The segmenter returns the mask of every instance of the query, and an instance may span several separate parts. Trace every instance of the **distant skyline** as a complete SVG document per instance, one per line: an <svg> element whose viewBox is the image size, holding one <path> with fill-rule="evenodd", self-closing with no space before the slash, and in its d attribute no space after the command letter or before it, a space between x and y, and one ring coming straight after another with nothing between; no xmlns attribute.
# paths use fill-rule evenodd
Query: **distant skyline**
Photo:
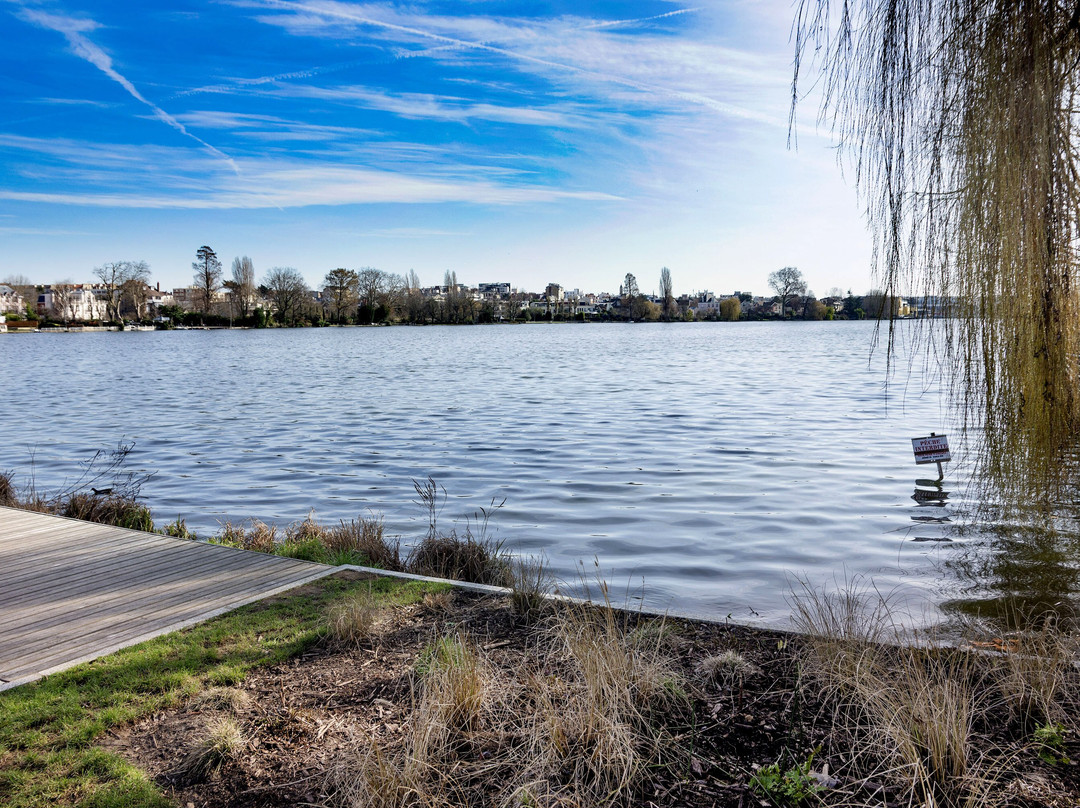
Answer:
<svg viewBox="0 0 1080 808"><path fill-rule="evenodd" d="M0 278L19 273L38 283L90 280L94 266L114 260L146 260L163 288L189 285L196 248L211 245L227 270L234 256L250 255L259 278L273 266L295 266L314 287L331 268L372 266L401 275L414 268L424 286L440 283L446 269L468 284L503 281L534 291L553 281L583 291L615 291L628 271L647 293L655 290L662 265L671 268L676 294L698 290L766 292L769 272L796 265L819 297L835 286L862 293L871 287L870 243L854 188L844 181L827 131L815 131L816 101L801 105L797 150L787 149L792 53L790 3L732 0L704 7L675 2L517 3L506 2L352 3L329 0L238 0L159 3L0 0L0 68L4 117L0 124Z"/></svg>

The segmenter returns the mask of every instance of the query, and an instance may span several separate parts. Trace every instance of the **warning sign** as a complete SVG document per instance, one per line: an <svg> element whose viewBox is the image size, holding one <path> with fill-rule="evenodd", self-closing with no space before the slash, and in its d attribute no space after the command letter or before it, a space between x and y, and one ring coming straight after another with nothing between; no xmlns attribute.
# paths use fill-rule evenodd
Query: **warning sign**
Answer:
<svg viewBox="0 0 1080 808"><path fill-rule="evenodd" d="M951 455L946 435L932 435L925 437L912 438L912 445L916 464L924 464L946 462L951 461Z"/></svg>

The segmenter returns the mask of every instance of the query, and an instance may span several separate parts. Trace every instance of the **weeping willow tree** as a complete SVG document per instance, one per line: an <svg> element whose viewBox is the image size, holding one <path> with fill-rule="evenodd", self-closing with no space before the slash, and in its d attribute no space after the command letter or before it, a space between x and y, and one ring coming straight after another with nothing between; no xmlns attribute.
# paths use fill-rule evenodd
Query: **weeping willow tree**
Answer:
<svg viewBox="0 0 1080 808"><path fill-rule="evenodd" d="M947 315L921 334L943 360L964 432L980 434L976 475L1004 504L1051 503L1076 496L1080 474L1075 452L1080 434L1080 305L1076 242L1080 220L1076 97L1080 64L1080 2L973 0L802 0L797 13L793 114L800 91L800 68L814 73L823 98L821 120L833 128L865 200L875 243L875 267L887 295L920 294Z"/></svg>

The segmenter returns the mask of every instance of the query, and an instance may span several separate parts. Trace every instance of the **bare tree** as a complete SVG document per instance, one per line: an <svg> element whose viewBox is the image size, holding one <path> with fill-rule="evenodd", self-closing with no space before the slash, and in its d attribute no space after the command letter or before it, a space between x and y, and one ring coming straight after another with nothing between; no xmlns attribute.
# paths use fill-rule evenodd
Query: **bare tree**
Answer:
<svg viewBox="0 0 1080 808"><path fill-rule="evenodd" d="M386 273L384 288L380 298L380 304L385 310L387 319L393 320L397 318L398 314L405 306L407 282L405 278L395 273Z"/></svg>
<svg viewBox="0 0 1080 808"><path fill-rule="evenodd" d="M324 291L334 321L340 323L346 322L348 313L354 311L359 301L358 289L359 279L358 273L354 270L338 268L328 272L323 281Z"/></svg>
<svg viewBox="0 0 1080 808"><path fill-rule="evenodd" d="M678 312L674 299L671 272L669 268L662 267L660 277L660 285L659 289L662 300L662 319L666 320L670 320L677 316Z"/></svg>
<svg viewBox="0 0 1080 808"><path fill-rule="evenodd" d="M66 328L75 317L75 296L76 290L74 284L69 280L65 280L58 283L50 285L49 290L51 294L51 307L54 314L63 322Z"/></svg>
<svg viewBox="0 0 1080 808"><path fill-rule="evenodd" d="M804 295L807 289L807 285L802 274L797 268L788 266L771 273L768 278L768 283L780 298L782 318L785 314L787 303L794 298Z"/></svg>
<svg viewBox="0 0 1080 808"><path fill-rule="evenodd" d="M306 281L297 269L290 267L275 267L270 270L263 281L274 308L274 317L283 325L295 324L302 313L308 293Z"/></svg>
<svg viewBox="0 0 1080 808"><path fill-rule="evenodd" d="M423 322L425 318L424 309L424 299L421 290L419 278L415 270L410 269L405 278L404 297L405 316L409 322Z"/></svg>
<svg viewBox="0 0 1080 808"><path fill-rule="evenodd" d="M639 291L638 285L635 276L631 273L627 273L620 291L621 303L627 311L627 321L633 321L635 304Z"/></svg>
<svg viewBox="0 0 1080 808"><path fill-rule="evenodd" d="M386 276L381 270L371 267L364 267L357 271L358 281L357 287L360 303L368 308L369 324L373 324L376 310L386 286Z"/></svg>
<svg viewBox="0 0 1080 808"><path fill-rule="evenodd" d="M214 251L208 246L204 245L197 250L197 261L192 263L194 273L194 283L196 303L204 318L209 314L217 292L221 289L222 270L220 261Z"/></svg>
<svg viewBox="0 0 1080 808"><path fill-rule="evenodd" d="M121 317L127 310L134 313L136 321L144 318L147 303L151 273L149 265L146 261L127 262L120 298L120 311Z"/></svg>
<svg viewBox="0 0 1080 808"><path fill-rule="evenodd" d="M126 278L126 268L129 262L125 261L115 261L106 263L93 269L93 273L101 282L105 286L107 295L106 302L106 319L116 322L120 320L120 308L121 288Z"/></svg>
<svg viewBox="0 0 1080 808"><path fill-rule="evenodd" d="M246 256L241 257L234 257L231 267L231 288L234 309L241 320L245 320L250 315L255 293L255 270L252 260Z"/></svg>

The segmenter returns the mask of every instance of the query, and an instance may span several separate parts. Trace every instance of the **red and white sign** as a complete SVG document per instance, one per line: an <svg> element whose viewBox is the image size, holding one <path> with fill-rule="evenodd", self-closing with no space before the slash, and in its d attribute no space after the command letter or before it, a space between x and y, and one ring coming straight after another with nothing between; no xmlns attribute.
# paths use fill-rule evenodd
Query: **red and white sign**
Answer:
<svg viewBox="0 0 1080 808"><path fill-rule="evenodd" d="M927 437L911 438L916 465L951 461L951 455L946 435L932 435Z"/></svg>

